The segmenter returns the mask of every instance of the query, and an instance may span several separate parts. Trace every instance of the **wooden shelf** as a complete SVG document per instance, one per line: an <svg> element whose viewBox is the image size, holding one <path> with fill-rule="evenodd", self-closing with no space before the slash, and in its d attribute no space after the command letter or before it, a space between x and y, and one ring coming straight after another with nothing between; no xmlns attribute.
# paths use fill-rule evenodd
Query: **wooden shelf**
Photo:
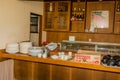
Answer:
<svg viewBox="0 0 120 80"><path fill-rule="evenodd" d="M83 20L74 20L70 22L74 23L83 23L85 21Z"/></svg>
<svg viewBox="0 0 120 80"><path fill-rule="evenodd" d="M117 12L115 13L120 15L120 12Z"/></svg>

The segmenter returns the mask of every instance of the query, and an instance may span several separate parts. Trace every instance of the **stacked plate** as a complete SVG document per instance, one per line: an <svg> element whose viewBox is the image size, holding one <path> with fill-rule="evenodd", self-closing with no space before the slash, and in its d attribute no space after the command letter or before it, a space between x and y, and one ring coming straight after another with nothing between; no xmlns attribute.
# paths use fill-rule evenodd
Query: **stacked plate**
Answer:
<svg viewBox="0 0 120 80"><path fill-rule="evenodd" d="M32 42L21 42L20 45L20 53L27 54L28 52L28 50L31 46L32 48Z"/></svg>
<svg viewBox="0 0 120 80"><path fill-rule="evenodd" d="M19 44L17 43L8 43L6 46L6 52L9 53L13 54L19 52Z"/></svg>

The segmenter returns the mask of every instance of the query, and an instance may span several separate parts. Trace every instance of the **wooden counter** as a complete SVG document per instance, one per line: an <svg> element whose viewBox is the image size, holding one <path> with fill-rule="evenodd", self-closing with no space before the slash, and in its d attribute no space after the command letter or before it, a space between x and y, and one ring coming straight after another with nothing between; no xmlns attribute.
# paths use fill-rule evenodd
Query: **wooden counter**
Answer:
<svg viewBox="0 0 120 80"><path fill-rule="evenodd" d="M0 57L3 58L8 58L17 60L21 60L33 62L45 63L50 64L59 65L71 67L82 68L90 69L94 70L98 70L111 72L115 72L120 73L120 68L113 68L100 65L96 65L83 63L79 63L70 61L59 60L55 60L48 58L40 58L31 56L18 53L16 54L9 54L7 53L3 50L1 50L0 53Z"/></svg>
<svg viewBox="0 0 120 80"><path fill-rule="evenodd" d="M9 54L4 51L6 50L0 50L0 57L1 61L9 59L13 59L14 61L14 80L120 80L120 68L114 68L106 67L101 65L97 65L81 63L74 62L61 60L55 60L48 58L43 58L33 57L31 56L18 53L16 54Z"/></svg>

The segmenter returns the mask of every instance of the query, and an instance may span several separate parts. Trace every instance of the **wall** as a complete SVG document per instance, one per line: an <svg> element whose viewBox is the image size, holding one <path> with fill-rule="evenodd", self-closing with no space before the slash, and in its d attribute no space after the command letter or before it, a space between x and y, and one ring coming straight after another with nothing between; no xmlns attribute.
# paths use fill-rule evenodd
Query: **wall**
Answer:
<svg viewBox="0 0 120 80"><path fill-rule="evenodd" d="M30 12L35 12L33 13L41 14L42 16L43 12L43 2L33 1L27 1L11 0L1 0L0 3L0 38L1 36L0 41L0 49L6 48L5 47L5 45L10 42L19 42L29 40L29 36L30 24Z"/></svg>
<svg viewBox="0 0 120 80"><path fill-rule="evenodd" d="M92 33L79 33L65 32L58 32L60 33L56 32L47 32L47 41L52 42L62 42L62 40L69 40L69 36L75 36L75 40L78 41L89 41L91 39L92 42L103 42L116 43L120 43L120 35L118 34L105 34L101 33L103 34L97 33L98 34ZM52 35L52 39L51 37Z"/></svg>

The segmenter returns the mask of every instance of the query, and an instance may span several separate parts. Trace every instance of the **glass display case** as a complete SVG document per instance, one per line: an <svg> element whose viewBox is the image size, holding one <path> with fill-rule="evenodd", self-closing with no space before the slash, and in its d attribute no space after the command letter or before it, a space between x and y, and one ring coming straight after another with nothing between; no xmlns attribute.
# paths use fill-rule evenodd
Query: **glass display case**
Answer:
<svg viewBox="0 0 120 80"><path fill-rule="evenodd" d="M111 53L120 54L120 44L115 43L111 43L99 42L94 42L80 41L71 41L63 40L61 43L61 50L73 51L82 50L86 50L99 52L106 53Z"/></svg>

